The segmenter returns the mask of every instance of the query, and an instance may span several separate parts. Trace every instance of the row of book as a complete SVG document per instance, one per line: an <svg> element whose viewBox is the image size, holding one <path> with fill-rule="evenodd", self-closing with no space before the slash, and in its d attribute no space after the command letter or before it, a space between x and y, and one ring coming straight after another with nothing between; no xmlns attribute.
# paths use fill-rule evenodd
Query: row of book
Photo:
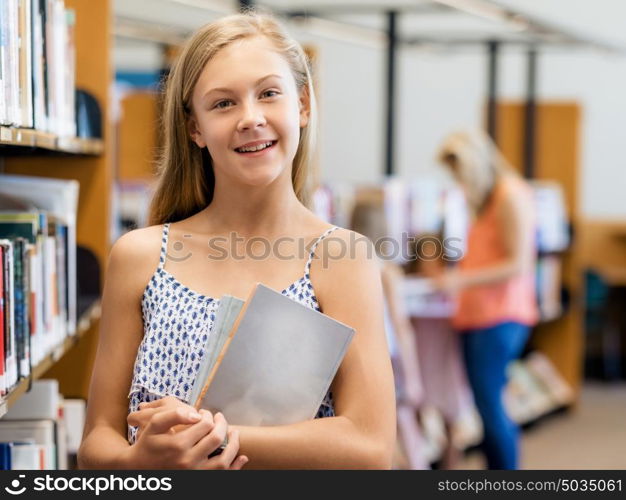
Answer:
<svg viewBox="0 0 626 500"><path fill-rule="evenodd" d="M64 341L66 337L76 333L76 247L75 232L78 182L39 178L3 175L0 178L0 345L0 393L5 396L20 380L29 376L32 368Z"/></svg>
<svg viewBox="0 0 626 500"><path fill-rule="evenodd" d="M78 399L64 399L59 393L57 380L40 380L34 382L31 391L24 395L8 412L0 421L0 470L46 470L75 468L77 450L80 445L85 416L85 401Z"/></svg>
<svg viewBox="0 0 626 500"><path fill-rule="evenodd" d="M318 187L313 199L315 211L319 216L332 223L344 227L349 227L352 208L363 192L367 192L370 197L373 190L378 190L385 208L388 236L401 241L401 235L406 234L414 236L428 234L439 235L445 238L459 238L465 242L471 218L462 190L437 178L425 176L413 178L390 177L378 185L355 185L335 183L328 183ZM558 183L547 181L531 181L536 215L536 237L537 251L541 253L561 252L569 246L569 226L562 187Z"/></svg>
<svg viewBox="0 0 626 500"><path fill-rule="evenodd" d="M75 15L73 10L65 8L64 0L3 0L0 4L0 125L32 128L62 136L76 136L75 114L75 50L74 35Z"/></svg>

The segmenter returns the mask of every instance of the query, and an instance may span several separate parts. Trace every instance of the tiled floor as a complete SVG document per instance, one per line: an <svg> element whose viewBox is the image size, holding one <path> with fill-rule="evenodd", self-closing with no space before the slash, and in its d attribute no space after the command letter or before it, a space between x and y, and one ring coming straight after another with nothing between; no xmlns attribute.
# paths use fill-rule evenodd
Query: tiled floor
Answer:
<svg viewBox="0 0 626 500"><path fill-rule="evenodd" d="M521 466L525 469L626 469L626 384L611 384L589 383L584 386L579 404L569 412L552 416L528 429L523 432ZM478 469L483 467L483 460L480 453L470 453L459 466L463 469Z"/></svg>

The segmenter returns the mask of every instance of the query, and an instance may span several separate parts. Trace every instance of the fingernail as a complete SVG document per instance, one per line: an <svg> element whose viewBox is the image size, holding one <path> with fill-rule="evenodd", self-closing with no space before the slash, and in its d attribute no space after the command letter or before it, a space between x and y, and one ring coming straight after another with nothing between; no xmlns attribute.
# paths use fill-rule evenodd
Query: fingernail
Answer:
<svg viewBox="0 0 626 500"><path fill-rule="evenodd" d="M199 413L195 412L189 412L188 417L192 420L199 420L201 419L201 415Z"/></svg>

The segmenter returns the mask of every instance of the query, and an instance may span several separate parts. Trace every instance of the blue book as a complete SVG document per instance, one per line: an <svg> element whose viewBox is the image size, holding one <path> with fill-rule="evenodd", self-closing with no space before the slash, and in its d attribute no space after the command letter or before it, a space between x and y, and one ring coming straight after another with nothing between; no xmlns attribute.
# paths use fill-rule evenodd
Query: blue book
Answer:
<svg viewBox="0 0 626 500"><path fill-rule="evenodd" d="M0 470L11 470L11 453L12 443L6 442L2 442L0 445Z"/></svg>

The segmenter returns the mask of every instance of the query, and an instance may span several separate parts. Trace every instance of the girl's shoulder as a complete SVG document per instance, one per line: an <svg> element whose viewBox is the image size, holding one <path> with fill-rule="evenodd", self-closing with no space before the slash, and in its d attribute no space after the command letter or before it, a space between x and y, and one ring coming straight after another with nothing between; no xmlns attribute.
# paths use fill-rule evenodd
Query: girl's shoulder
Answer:
<svg viewBox="0 0 626 500"><path fill-rule="evenodd" d="M358 289L363 290L378 286L381 278L381 264L376 254L373 242L366 237L354 231L338 227L326 237L323 244L315 252L315 258L312 266L311 275L315 289L319 292L318 298L322 307L330 301L334 301L337 297L352 294Z"/></svg>
<svg viewBox="0 0 626 500"><path fill-rule="evenodd" d="M112 246L109 257L108 273L120 274L124 276L131 287L133 282L137 283L138 289L142 289L158 267L162 240L163 225L156 225L130 231L121 236Z"/></svg>
<svg viewBox="0 0 626 500"><path fill-rule="evenodd" d="M122 235L114 244L111 251L112 255L132 260L156 260L158 263L158 257L160 253L163 230L164 225L155 225L147 227L132 230Z"/></svg>

